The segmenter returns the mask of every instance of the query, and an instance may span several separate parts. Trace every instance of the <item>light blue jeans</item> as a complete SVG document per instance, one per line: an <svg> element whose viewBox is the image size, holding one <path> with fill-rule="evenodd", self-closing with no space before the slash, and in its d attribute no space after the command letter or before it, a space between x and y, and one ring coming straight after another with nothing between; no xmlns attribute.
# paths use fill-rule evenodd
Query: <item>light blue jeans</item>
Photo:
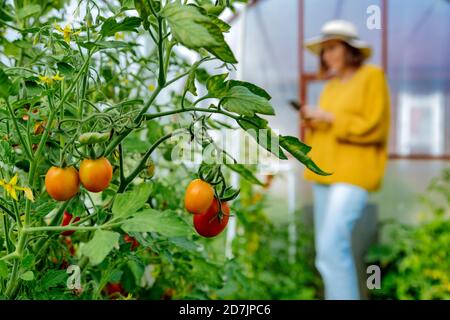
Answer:
<svg viewBox="0 0 450 320"><path fill-rule="evenodd" d="M336 183L331 185L317 184L313 184L314 202L314 214L316 259L315 264L321 275L325 286L325 298L331 300L339 299L346 300L355 300L360 298L357 273L351 247L352 231L355 223L361 215L368 199L368 192L360 187L354 185L343 183Z"/></svg>

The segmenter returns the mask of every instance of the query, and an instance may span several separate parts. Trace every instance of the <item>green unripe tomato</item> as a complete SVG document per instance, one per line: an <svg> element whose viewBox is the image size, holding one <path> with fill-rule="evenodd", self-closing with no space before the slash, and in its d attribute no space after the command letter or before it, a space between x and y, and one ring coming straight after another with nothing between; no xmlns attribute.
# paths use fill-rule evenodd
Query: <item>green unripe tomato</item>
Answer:
<svg viewBox="0 0 450 320"><path fill-rule="evenodd" d="M98 133L100 132L89 132L81 134L78 140L79 141L81 145L95 144L105 142L109 140L110 136L110 132Z"/></svg>

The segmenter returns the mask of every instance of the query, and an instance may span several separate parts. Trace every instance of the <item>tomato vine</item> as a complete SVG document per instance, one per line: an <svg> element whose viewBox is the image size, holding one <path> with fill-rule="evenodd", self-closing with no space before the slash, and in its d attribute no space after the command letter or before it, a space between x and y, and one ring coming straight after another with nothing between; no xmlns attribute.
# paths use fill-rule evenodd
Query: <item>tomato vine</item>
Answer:
<svg viewBox="0 0 450 320"><path fill-rule="evenodd" d="M225 227L230 209L226 202L238 198L239 192L228 185L227 170L235 171L252 183L261 184L252 171L218 147L207 133L213 127L223 127L223 122L212 116L226 117L244 130L264 131L264 138L249 132L259 145L281 159L287 159L286 151L317 174L325 174L307 155L310 149L295 137L276 136L262 116L275 115L269 94L263 89L248 82L228 79L229 73L211 75L203 68L210 63L218 63L230 71L237 62L223 35L231 27L218 17L221 12L233 7L234 1L168 1L150 0L120 1L120 5L102 1L78 1L77 12L84 17L60 27L63 22L51 9L62 12L67 1L19 1L2 1L0 9L0 32L16 32L17 40L1 37L0 70L0 131L4 138L0 143L1 152L0 184L6 197L0 201L1 220L0 247L0 287L8 299L27 295L27 282L34 280L50 263L45 257L61 253L60 234L76 238L70 246L72 262L84 268L82 274L95 288L93 296L97 298L106 282L97 266L117 255L125 233L142 259L137 265L157 258L144 254L147 247L157 251L161 242L181 237L186 241L193 241L193 228L184 215L183 207L158 198L158 165L146 174L151 158L159 158L175 171L170 154L175 136L187 135L191 144L198 144L202 150L211 145L216 160L229 160L223 164L201 163L195 176L210 183L215 199L205 207L213 218L203 222L203 226L217 217L221 231ZM75 181L72 190L62 196L56 195L71 182L63 175L43 179L53 170L67 170L80 179L82 187ZM177 50L182 47L197 53L198 61L189 64ZM145 53L139 50L139 44L149 44ZM103 162L103 166L94 166L87 169L88 164ZM95 197L89 191L101 193ZM183 78L185 87L179 87ZM198 97L198 91L207 93ZM136 138L144 133L145 139ZM36 264L23 263L29 260ZM1 270L7 270L6 277Z"/></svg>

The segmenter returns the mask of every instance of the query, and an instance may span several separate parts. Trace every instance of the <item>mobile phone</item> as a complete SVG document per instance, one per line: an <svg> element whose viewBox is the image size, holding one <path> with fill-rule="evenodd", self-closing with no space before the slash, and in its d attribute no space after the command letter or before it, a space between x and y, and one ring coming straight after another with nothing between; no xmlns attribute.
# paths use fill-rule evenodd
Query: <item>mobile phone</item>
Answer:
<svg viewBox="0 0 450 320"><path fill-rule="evenodd" d="M303 105L299 102L294 100L290 100L289 102L292 107L298 111L300 111Z"/></svg>

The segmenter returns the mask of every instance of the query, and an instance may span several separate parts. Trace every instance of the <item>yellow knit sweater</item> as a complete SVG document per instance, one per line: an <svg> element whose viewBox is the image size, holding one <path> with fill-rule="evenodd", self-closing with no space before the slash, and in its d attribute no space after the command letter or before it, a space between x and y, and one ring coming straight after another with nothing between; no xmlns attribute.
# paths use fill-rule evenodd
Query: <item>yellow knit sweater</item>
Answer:
<svg viewBox="0 0 450 320"><path fill-rule="evenodd" d="M306 133L306 142L313 147L309 154L322 170L333 173L329 176L319 176L308 170L305 171L305 178L318 183L329 184L340 182L359 186L369 191L374 191L379 189L384 172L387 156L387 142L390 120L390 103L388 86L383 72L380 68L370 65L362 65L350 79L344 82L336 78L328 81L320 97L319 106L323 109L332 113L336 119L332 125L325 125L312 129L308 129Z"/></svg>

